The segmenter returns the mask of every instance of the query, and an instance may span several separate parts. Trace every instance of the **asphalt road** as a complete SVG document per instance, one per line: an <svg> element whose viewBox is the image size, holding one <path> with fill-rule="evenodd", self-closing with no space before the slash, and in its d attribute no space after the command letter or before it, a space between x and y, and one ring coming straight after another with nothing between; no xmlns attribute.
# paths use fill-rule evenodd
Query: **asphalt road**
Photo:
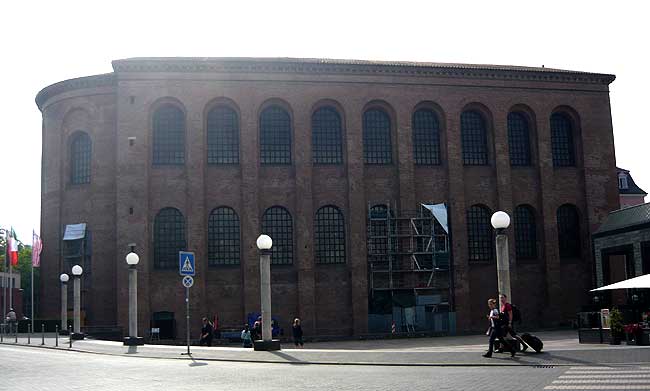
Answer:
<svg viewBox="0 0 650 391"><path fill-rule="evenodd" d="M305 389L328 390L507 390L579 389L650 389L650 367L539 367L419 367L307 365L239 363L123 357L5 345L0 347L0 390L157 390L282 390Z"/></svg>

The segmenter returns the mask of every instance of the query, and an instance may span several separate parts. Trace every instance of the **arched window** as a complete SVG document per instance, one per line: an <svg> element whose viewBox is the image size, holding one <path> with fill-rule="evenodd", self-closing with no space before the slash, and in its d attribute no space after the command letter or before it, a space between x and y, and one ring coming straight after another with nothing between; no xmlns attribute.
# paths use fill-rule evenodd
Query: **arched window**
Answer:
<svg viewBox="0 0 650 391"><path fill-rule="evenodd" d="M234 210L228 207L220 207L215 209L210 213L208 221L208 266L232 265L236 265L240 264L240 225L238 216Z"/></svg>
<svg viewBox="0 0 650 391"><path fill-rule="evenodd" d="M273 243L271 257L271 264L280 265L289 265L293 263L293 235L292 218L289 212L284 207L274 206L266 210L262 218L262 232L272 238Z"/></svg>
<svg viewBox="0 0 650 391"><path fill-rule="evenodd" d="M209 164L239 164L239 123L237 113L232 109L226 106L219 106L210 110L207 116L207 156Z"/></svg>
<svg viewBox="0 0 650 391"><path fill-rule="evenodd" d="M324 264L345 263L346 258L345 241L345 225L343 215L337 207L333 206L324 206L318 210L316 214L315 231L315 258L317 264Z"/></svg>
<svg viewBox="0 0 650 391"><path fill-rule="evenodd" d="M510 164L513 166L531 166L531 161L530 139L529 130L529 123L525 115L519 112L512 112L508 114L508 138L509 142Z"/></svg>
<svg viewBox="0 0 650 391"><path fill-rule="evenodd" d="M573 134L573 127L570 119L564 114L560 113L556 113L551 116L550 120L551 134L552 148L553 166L558 167L575 166L575 156Z"/></svg>
<svg viewBox="0 0 650 391"><path fill-rule="evenodd" d="M183 215L178 209L172 208L164 208L159 211L154 220L154 268L159 269L172 269L178 267L178 252L185 250L186 245L185 232L185 221Z"/></svg>
<svg viewBox="0 0 650 391"><path fill-rule="evenodd" d="M521 205L515 208L514 217L515 241L516 255L517 259L537 259L537 253L536 222L534 209L528 205Z"/></svg>
<svg viewBox="0 0 650 391"><path fill-rule="evenodd" d="M470 262L477 261L488 261L493 259L494 253L494 241L491 223L490 224L491 213L490 209L482 205L472 205L467 211L468 253Z"/></svg>
<svg viewBox="0 0 650 391"><path fill-rule="evenodd" d="M367 164L392 164L392 159L391 127L390 119L387 113L380 109L370 109L365 112L363 118L363 130L364 162Z"/></svg>
<svg viewBox="0 0 650 391"><path fill-rule="evenodd" d="M270 106L261 113L260 120L260 158L261 164L291 164L291 119L287 111L278 106Z"/></svg>
<svg viewBox="0 0 650 391"><path fill-rule="evenodd" d="M487 134L485 121L482 115L476 111L464 111L461 115L461 131L462 145L463 165L488 165L488 160Z"/></svg>
<svg viewBox="0 0 650 391"><path fill-rule="evenodd" d="M87 133L83 132L77 132L73 137L70 146L70 176L72 184L83 184L90 183L91 173L91 150L92 152L91 140Z"/></svg>
<svg viewBox="0 0 650 391"><path fill-rule="evenodd" d="M341 118L337 111L332 107L322 107L313 113L312 118L312 159L314 164L342 164L342 131Z"/></svg>
<svg viewBox="0 0 650 391"><path fill-rule="evenodd" d="M557 219L558 239L560 258L576 258L580 257L580 228L579 217L577 209L574 205L566 204L559 207L557 211Z"/></svg>
<svg viewBox="0 0 650 391"><path fill-rule="evenodd" d="M439 165L441 161L440 154L440 146L439 123L437 115L434 111L427 109L419 109L413 114L412 121L413 140L414 150L414 158L415 164L422 165Z"/></svg>
<svg viewBox="0 0 650 391"><path fill-rule="evenodd" d="M153 118L153 164L158 165L183 165L185 162L185 115L183 111L175 105L169 104L165 104L157 109L154 113Z"/></svg>

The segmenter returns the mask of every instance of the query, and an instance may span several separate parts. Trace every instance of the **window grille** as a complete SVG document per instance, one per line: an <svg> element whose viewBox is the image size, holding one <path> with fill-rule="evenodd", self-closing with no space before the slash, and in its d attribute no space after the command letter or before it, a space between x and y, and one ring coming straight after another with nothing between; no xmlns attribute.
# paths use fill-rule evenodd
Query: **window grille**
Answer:
<svg viewBox="0 0 650 391"><path fill-rule="evenodd" d="M514 218L516 259L537 259L537 254L536 222L534 209L527 205L521 205L515 208Z"/></svg>
<svg viewBox="0 0 650 391"><path fill-rule="evenodd" d="M557 211L557 219L558 239L560 258L576 258L580 257L580 226L577 208L573 205L567 204L559 207Z"/></svg>
<svg viewBox="0 0 650 391"><path fill-rule="evenodd" d="M531 161L530 139L529 130L529 124L527 119L524 114L516 112L512 112L508 114L508 136L509 142L510 164L513 166L531 166Z"/></svg>
<svg viewBox="0 0 650 391"><path fill-rule="evenodd" d="M260 117L260 154L261 164L291 164L291 120L287 111L278 106L270 106L263 111Z"/></svg>
<svg viewBox="0 0 650 391"><path fill-rule="evenodd" d="M271 251L271 264L278 265L289 265L293 263L293 235L292 218L288 211L282 207L275 206L267 209L264 214L262 220L262 232L272 238L273 244Z"/></svg>
<svg viewBox="0 0 650 391"><path fill-rule="evenodd" d="M185 233L185 223L184 218L180 211L174 208L164 208L159 211L154 220L154 268L159 269L172 269L178 267L178 251L184 251L186 246Z"/></svg>
<svg viewBox="0 0 650 391"><path fill-rule="evenodd" d="M366 164L392 164L391 124L389 116L382 109L370 109L365 112L363 118L363 133L364 155L364 160Z"/></svg>
<svg viewBox="0 0 650 391"><path fill-rule="evenodd" d="M461 114L461 127L462 149L463 161L464 165L488 165L488 157L487 138L485 121L482 115L475 111L466 111Z"/></svg>
<svg viewBox="0 0 650 391"><path fill-rule="evenodd" d="M326 264L345 263L346 259L345 238L345 224L343 216L339 209L334 206L326 206L319 209L316 214L315 241L315 256L317 264Z"/></svg>
<svg viewBox="0 0 650 391"><path fill-rule="evenodd" d="M210 213L208 221L208 266L233 265L240 265L240 225L238 216L234 210L228 207L220 207L215 209Z"/></svg>
<svg viewBox="0 0 650 391"><path fill-rule="evenodd" d="M313 163L318 164L342 164L342 130L341 119L337 111L331 107L324 107L317 110L312 116L312 155Z"/></svg>
<svg viewBox="0 0 650 391"><path fill-rule="evenodd" d="M467 221L469 262L480 261L488 261L493 259L495 251L494 243L493 230L490 222L491 212L487 207L480 205L472 205L467 212Z"/></svg>
<svg viewBox="0 0 650 391"><path fill-rule="evenodd" d="M239 164L239 123L237 113L231 108L224 106L214 107L208 114L207 119L207 142L208 164Z"/></svg>
<svg viewBox="0 0 650 391"><path fill-rule="evenodd" d="M71 184L83 184L90 183L91 173L91 140L87 133L83 132L79 132L74 135L71 144L70 156L71 178Z"/></svg>
<svg viewBox="0 0 650 391"><path fill-rule="evenodd" d="M185 115L181 109L171 104L166 104L156 110L153 117L153 165L183 165L185 162Z"/></svg>
<svg viewBox="0 0 650 391"><path fill-rule="evenodd" d="M420 109L413 114L412 123L414 154L415 165L439 165L441 161L440 154L440 144L439 123L438 118L434 111L427 109Z"/></svg>
<svg viewBox="0 0 650 391"><path fill-rule="evenodd" d="M551 130L553 166L560 167L575 166L575 156L573 134L573 128L570 119L565 115L560 113L556 113L551 116L550 122Z"/></svg>

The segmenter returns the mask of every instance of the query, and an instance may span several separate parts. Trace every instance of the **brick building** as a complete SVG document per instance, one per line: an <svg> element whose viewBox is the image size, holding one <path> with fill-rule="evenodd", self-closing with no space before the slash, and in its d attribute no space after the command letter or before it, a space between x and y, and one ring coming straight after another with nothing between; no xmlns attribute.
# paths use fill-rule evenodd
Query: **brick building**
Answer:
<svg viewBox="0 0 650 391"><path fill-rule="evenodd" d="M127 267L124 258L133 242L139 255L139 324L143 334L152 321L175 318L178 336L184 334L184 302L175 253L182 248L197 254L197 278L191 293L193 319L216 312L222 327L239 327L247 315L259 311L259 267L255 240L262 231L273 236L272 299L274 316L285 329L293 316L301 316L307 335L343 335L390 331L391 319L402 328L460 331L484 329L485 300L496 295L496 277L493 232L488 220L496 209L511 214L513 225L509 228L513 301L520 304L526 323L551 326L572 319L595 282L590 236L609 212L619 207L608 85L615 79L609 75L551 69L507 66L296 59L209 58L138 58L113 61L113 73L68 80L44 88L35 99L43 115L42 234L46 246L42 255L42 316L57 318L60 298L58 276L76 262L85 265L83 310L87 325L127 325ZM437 206L438 218L421 205Z"/></svg>
<svg viewBox="0 0 650 391"><path fill-rule="evenodd" d="M626 170L618 167L616 168L618 180L619 196L621 208L640 205L645 203L646 192L637 185L631 175L629 170Z"/></svg>

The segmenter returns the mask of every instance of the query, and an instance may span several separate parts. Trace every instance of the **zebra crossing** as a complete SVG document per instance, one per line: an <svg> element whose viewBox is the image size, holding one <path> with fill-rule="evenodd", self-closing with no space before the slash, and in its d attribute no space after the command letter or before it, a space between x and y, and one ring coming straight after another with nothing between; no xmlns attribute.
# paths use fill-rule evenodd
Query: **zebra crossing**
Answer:
<svg viewBox="0 0 650 391"><path fill-rule="evenodd" d="M548 386L544 387L545 390L650 390L650 367L645 367L641 366L637 367L631 366L616 367L600 366L581 366L579 367L571 367Z"/></svg>

